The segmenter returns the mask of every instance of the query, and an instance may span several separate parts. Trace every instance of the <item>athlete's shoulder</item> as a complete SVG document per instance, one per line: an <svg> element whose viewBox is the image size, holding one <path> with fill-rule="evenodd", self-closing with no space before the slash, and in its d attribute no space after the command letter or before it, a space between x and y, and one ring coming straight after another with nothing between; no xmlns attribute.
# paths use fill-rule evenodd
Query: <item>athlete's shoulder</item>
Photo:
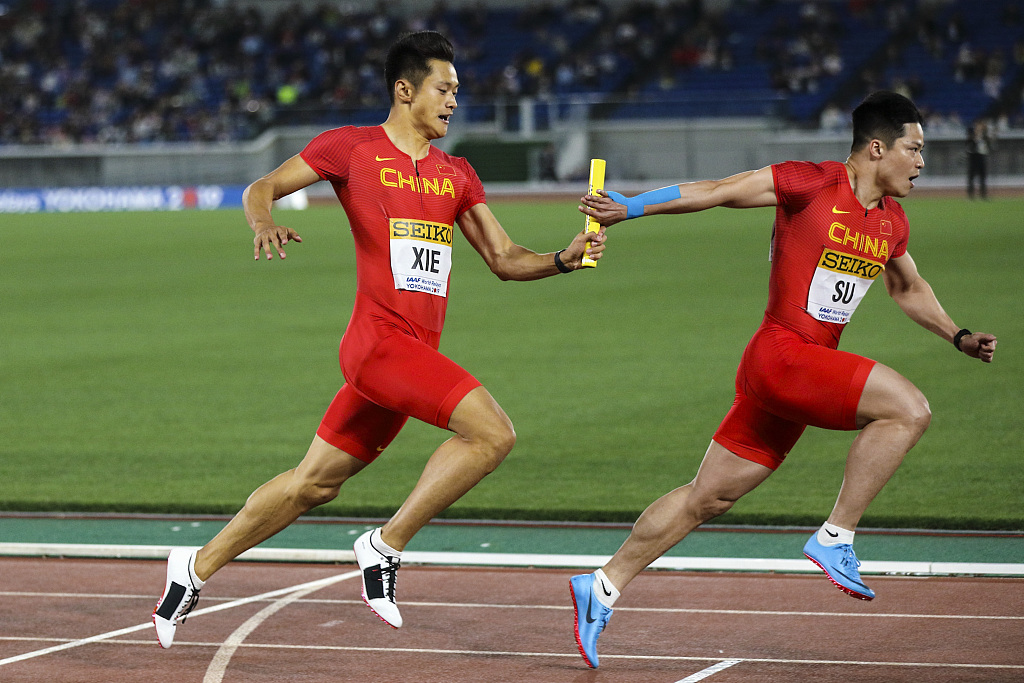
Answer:
<svg viewBox="0 0 1024 683"><path fill-rule="evenodd" d="M449 154L435 147L431 147L431 159L437 166L438 173L443 176L447 175L463 177L466 181L466 187L475 194L483 194L483 186L476 171L467 159Z"/></svg>
<svg viewBox="0 0 1024 683"><path fill-rule="evenodd" d="M788 211L799 211L804 209L828 187L834 184L834 170L828 166L828 162L818 163L807 161L788 161L772 165L772 171L778 203Z"/></svg>
<svg viewBox="0 0 1024 683"><path fill-rule="evenodd" d="M378 126L369 127L349 125L326 130L315 137L313 141L326 145L353 147L363 143L379 140L384 134L382 129Z"/></svg>
<svg viewBox="0 0 1024 683"><path fill-rule="evenodd" d="M890 196L886 196L883 200L884 208L888 218L898 224L901 224L904 228L909 229L909 220L902 205L894 198Z"/></svg>
<svg viewBox="0 0 1024 683"><path fill-rule="evenodd" d="M906 221L906 214L904 209L900 203L895 198L887 195L883 200L885 210L892 213L893 215L901 217Z"/></svg>
<svg viewBox="0 0 1024 683"><path fill-rule="evenodd" d="M817 166L821 169L822 174L829 178L832 182L848 182L848 172L844 163L830 160L818 162Z"/></svg>
<svg viewBox="0 0 1024 683"><path fill-rule="evenodd" d="M438 163L455 167L472 176L477 175L471 164L465 157L460 157L449 154L433 146L431 147L434 159Z"/></svg>
<svg viewBox="0 0 1024 683"><path fill-rule="evenodd" d="M795 184L804 185L825 185L833 182L843 172L843 164L829 161L819 162L790 160L772 166L774 175L777 179L784 178Z"/></svg>
<svg viewBox="0 0 1024 683"><path fill-rule="evenodd" d="M312 139L302 151L301 156L322 178L340 181L347 177L349 172L349 162L355 150L362 145L371 144L384 134L379 126L372 127L343 126L324 131Z"/></svg>

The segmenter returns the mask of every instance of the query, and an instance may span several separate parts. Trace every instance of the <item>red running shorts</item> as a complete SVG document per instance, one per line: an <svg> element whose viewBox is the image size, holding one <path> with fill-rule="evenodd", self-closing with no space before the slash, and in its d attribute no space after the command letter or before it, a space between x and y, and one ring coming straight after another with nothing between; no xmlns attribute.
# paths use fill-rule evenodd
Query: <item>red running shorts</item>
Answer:
<svg viewBox="0 0 1024 683"><path fill-rule="evenodd" d="M743 458L776 470L808 425L835 430L855 430L858 403L875 360L812 343L788 329L774 323L764 322L745 349L736 377L736 395L733 405L713 437L716 442Z"/></svg>
<svg viewBox="0 0 1024 683"><path fill-rule="evenodd" d="M372 462L392 441L410 416L445 429L456 406L469 392L481 384L471 374L439 352L440 333L423 328L361 294L357 294L353 314L340 345L339 360L346 381L328 408L317 431L318 436L334 446L367 463Z"/></svg>

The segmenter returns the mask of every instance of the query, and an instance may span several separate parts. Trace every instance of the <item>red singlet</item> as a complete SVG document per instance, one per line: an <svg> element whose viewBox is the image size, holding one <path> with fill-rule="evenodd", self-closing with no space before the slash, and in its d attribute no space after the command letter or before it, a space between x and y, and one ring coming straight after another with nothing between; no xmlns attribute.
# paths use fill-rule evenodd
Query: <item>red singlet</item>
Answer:
<svg viewBox="0 0 1024 683"><path fill-rule="evenodd" d="M444 321L451 264L451 251L457 219L469 208L486 200L482 184L469 162L431 147L427 157L416 162L396 147L381 127L348 127L326 131L311 141L299 155L324 179L330 181L349 219L355 244L357 269L357 294L352 316L340 347L340 362L346 382L326 412L317 434L329 443L366 462L372 461L394 439L409 415L446 429L456 404L480 382L437 351Z"/></svg>
<svg viewBox="0 0 1024 683"><path fill-rule="evenodd" d="M772 166L778 204L773 236L769 298L763 322L747 346L737 372L735 401L713 438L733 453L775 470L809 424L830 429L855 430L857 407L874 360L837 350L840 335L871 283L880 276L887 262L906 253L909 225L901 206L890 197L883 198L875 209L865 210L852 191L844 164L836 162L788 162Z"/></svg>

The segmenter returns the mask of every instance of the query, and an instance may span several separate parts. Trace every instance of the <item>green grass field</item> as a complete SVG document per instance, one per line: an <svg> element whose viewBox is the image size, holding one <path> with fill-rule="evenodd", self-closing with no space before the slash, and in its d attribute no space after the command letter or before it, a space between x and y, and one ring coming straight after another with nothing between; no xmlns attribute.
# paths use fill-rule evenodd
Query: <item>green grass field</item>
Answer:
<svg viewBox="0 0 1024 683"><path fill-rule="evenodd" d="M236 511L253 488L299 461L341 379L336 352L354 297L354 261L344 213L334 206L278 215L305 238L283 262L252 262L250 234L239 211L3 216L0 322L0 508L11 510L87 510L219 513ZM482 380L516 423L519 442L505 464L447 513L455 517L631 521L652 499L692 478L714 430L731 403L735 368L742 349L761 318L766 297L770 211L717 210L686 217L659 217L613 227L607 255L598 269L531 283L500 283L461 238L458 242L443 350ZM1024 199L977 202L913 197L903 203L911 219L911 254L958 324L1001 336L995 364L986 365L959 355L947 344L910 322L876 284L844 336L843 348L876 358L905 374L928 395L934 415L931 428L868 512L864 526L1024 529L1021 408L1024 366L1017 342L1024 334L1019 295L1023 284L1019 231ZM720 521L762 524L817 524L829 513L840 483L845 455L853 434L809 429L781 469ZM411 422L384 457L319 512L336 515L389 515L400 504L445 432ZM540 251L560 249L582 224L574 202L495 202L491 205L515 241Z"/></svg>

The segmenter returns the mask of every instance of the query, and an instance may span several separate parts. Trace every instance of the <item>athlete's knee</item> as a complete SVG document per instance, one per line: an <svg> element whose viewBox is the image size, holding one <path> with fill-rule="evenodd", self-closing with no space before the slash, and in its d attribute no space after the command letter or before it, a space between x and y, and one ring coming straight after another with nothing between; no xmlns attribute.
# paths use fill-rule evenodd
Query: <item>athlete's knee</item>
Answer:
<svg viewBox="0 0 1024 683"><path fill-rule="evenodd" d="M926 397L912 382L887 367L878 364L871 372L858 411L858 426L863 427L872 422L878 422L890 428L899 429L915 439L921 436L931 423L931 411Z"/></svg>
<svg viewBox="0 0 1024 683"><path fill-rule="evenodd" d="M729 511L735 503L736 499L713 493L702 493L694 488L688 501L691 514L700 524L704 523Z"/></svg>
<svg viewBox="0 0 1024 683"><path fill-rule="evenodd" d="M489 471L496 469L503 461L513 448L517 438L513 425L507 419L497 420L476 436L476 440L480 447L481 454L485 459Z"/></svg>
<svg viewBox="0 0 1024 683"><path fill-rule="evenodd" d="M495 454L500 454L502 460L509 454L516 444L517 436L514 428L510 421L500 428L499 433L494 443Z"/></svg>
<svg viewBox="0 0 1024 683"><path fill-rule="evenodd" d="M460 438L472 445L480 456L486 460L486 465L491 471L499 465L513 448L516 441L516 434L511 421L501 408L481 386L470 394L460 403L449 422L449 428L456 432Z"/></svg>
<svg viewBox="0 0 1024 683"><path fill-rule="evenodd" d="M328 482L322 481L315 477L304 476L296 470L293 476L293 481L289 489L290 496L295 504L307 510L323 505L335 499L339 493L342 482L336 480Z"/></svg>
<svg viewBox="0 0 1024 683"><path fill-rule="evenodd" d="M704 502L700 509L702 523L708 521L724 514L732 508L736 501L717 497L719 498L710 499Z"/></svg>
<svg viewBox="0 0 1024 683"><path fill-rule="evenodd" d="M336 498L343 483L367 466L367 463L316 437L299 466L289 472L290 478L287 489L287 495L295 505L308 510L331 501Z"/></svg>
<svg viewBox="0 0 1024 683"><path fill-rule="evenodd" d="M930 425L932 415L929 404L926 397L915 386L914 390L905 402L901 416L901 420L905 425L907 429L918 436L922 435Z"/></svg>

